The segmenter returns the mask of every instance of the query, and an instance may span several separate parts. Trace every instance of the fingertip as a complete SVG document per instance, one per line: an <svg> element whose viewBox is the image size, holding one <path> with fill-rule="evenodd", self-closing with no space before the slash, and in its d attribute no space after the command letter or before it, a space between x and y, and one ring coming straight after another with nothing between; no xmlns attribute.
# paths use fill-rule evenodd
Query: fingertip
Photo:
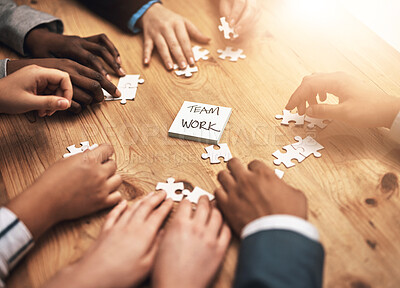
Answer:
<svg viewBox="0 0 400 288"><path fill-rule="evenodd" d="M122 65L122 61L120 56L119 56L116 58L116 62L120 65Z"/></svg>
<svg viewBox="0 0 400 288"><path fill-rule="evenodd" d="M117 88L115 92L115 94L117 97L121 97L122 95L121 91Z"/></svg>

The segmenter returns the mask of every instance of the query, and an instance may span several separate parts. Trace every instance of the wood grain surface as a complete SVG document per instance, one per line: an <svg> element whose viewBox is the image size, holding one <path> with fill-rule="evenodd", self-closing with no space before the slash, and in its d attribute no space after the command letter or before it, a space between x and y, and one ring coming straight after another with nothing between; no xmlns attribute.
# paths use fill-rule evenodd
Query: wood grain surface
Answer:
<svg viewBox="0 0 400 288"><path fill-rule="evenodd" d="M92 106L77 116L62 112L44 120L32 114L14 116L0 115L0 199L3 204L20 193L66 152L65 147L88 139L92 143L110 142L115 147L118 170L124 180L122 190L126 198L133 199L154 190L156 183L171 177L185 181L188 186L198 186L211 192L218 186L216 175L226 164L212 165L201 159L205 144L166 137L168 129L184 100L233 107L232 115L220 143L228 143L233 155L246 163L254 159L263 159L270 167L274 167L272 153L283 146L294 142L294 136L313 135L325 148L320 159L310 157L291 169L280 168L286 172L283 180L305 192L309 202L309 220L318 227L326 252L324 286L330 288L363 287L400 287L400 203L397 178L400 170L400 147L387 138L387 131L380 129L355 129L335 121L323 130L307 131L305 127L282 127L274 116L280 113L291 95L304 76L316 72L346 71L364 80L373 82L387 93L400 96L400 54L349 15L341 10L330 10L327 15L308 14L295 5L296 1L262 0L260 22L250 37L233 44L245 50L247 58L234 63L219 59L216 50L227 45L217 28L219 16L217 0L163 0L166 6L188 18L213 40L206 46L211 52L211 60L198 62L199 72L189 79L183 79L165 70L156 52L149 67L142 66L142 36L126 34L91 13L75 1L59 0L39 0L37 4L20 0L18 4L26 4L59 17L64 21L66 34L85 36L104 33L113 41L121 53L124 69L130 74L141 74L145 81L139 88L135 101L122 105L115 101ZM12 273L8 282L9 287L38 287L61 268L78 259L97 237L105 214L104 212L79 220L60 224L42 237L33 250ZM237 255L238 241L234 239L214 287L230 287L233 281ZM1 47L0 57L19 57L6 48Z"/></svg>

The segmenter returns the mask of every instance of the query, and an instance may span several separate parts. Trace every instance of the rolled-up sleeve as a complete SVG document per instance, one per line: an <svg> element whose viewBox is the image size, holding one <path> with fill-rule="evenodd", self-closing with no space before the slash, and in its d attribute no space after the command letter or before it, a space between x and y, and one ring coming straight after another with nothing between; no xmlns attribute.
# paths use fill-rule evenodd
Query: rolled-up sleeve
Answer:
<svg viewBox="0 0 400 288"><path fill-rule="evenodd" d="M52 32L59 33L63 33L63 25L60 19L46 13L35 10L25 5L17 6L12 0L0 0L0 41L22 55L26 55L24 48L24 42L27 35L31 30L40 25L45 25Z"/></svg>
<svg viewBox="0 0 400 288"><path fill-rule="evenodd" d="M0 79L6 77L7 75L7 64L9 60L10 59L1 59L0 62Z"/></svg>

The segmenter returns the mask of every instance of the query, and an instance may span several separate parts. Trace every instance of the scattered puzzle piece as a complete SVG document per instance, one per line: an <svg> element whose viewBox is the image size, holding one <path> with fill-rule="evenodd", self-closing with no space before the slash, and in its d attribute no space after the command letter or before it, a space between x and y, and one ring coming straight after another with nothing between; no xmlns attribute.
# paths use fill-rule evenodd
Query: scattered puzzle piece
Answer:
<svg viewBox="0 0 400 288"><path fill-rule="evenodd" d="M80 143L81 145L81 147L76 148L75 144L67 147L67 150L70 152L63 155L63 158L67 158L74 155L81 153L82 153L87 150L92 150L98 147L98 144L94 144L91 146L89 145L89 141L84 141Z"/></svg>
<svg viewBox="0 0 400 288"><path fill-rule="evenodd" d="M287 145L282 148L288 152L284 153L283 153L279 150L275 151L272 155L278 159L274 159L274 164L278 166L282 164L283 164L288 168L289 168L296 165L290 160L295 159L300 163L305 159L305 157L291 145Z"/></svg>
<svg viewBox="0 0 400 288"><path fill-rule="evenodd" d="M323 146L310 136L307 136L307 137L303 139L299 136L295 136L295 140L299 143L292 144L292 147L298 151L299 151L299 153L305 157L309 157L312 153L315 157L321 157L322 155L317 151L324 149L324 146Z"/></svg>
<svg viewBox="0 0 400 288"><path fill-rule="evenodd" d="M284 109L283 111L283 115L276 115L275 118L278 119L282 119L281 124L284 125L289 125L289 122L295 122L295 125L303 125L304 123L304 116L305 115L301 116L297 113L291 113L291 111Z"/></svg>
<svg viewBox="0 0 400 288"><path fill-rule="evenodd" d="M215 150L213 145L211 145L205 148L205 149L207 153L202 154L202 159L206 159L209 158L211 164L216 164L221 163L220 159L218 158L223 157L225 162L230 161L228 160L232 159L232 155L228 146L226 143L218 144L219 148L221 149Z"/></svg>
<svg viewBox="0 0 400 288"><path fill-rule="evenodd" d="M175 183L175 179L173 178L168 178L167 181L167 183L161 182L158 183L156 187L156 190L164 190L167 194L167 195L166 199L170 198L174 201L178 202L182 200L184 195L182 194L177 194L176 191L185 189L184 188L184 186L183 182L179 182Z"/></svg>
<svg viewBox="0 0 400 288"><path fill-rule="evenodd" d="M201 196L205 195L206 196L210 199L208 200L211 201L215 199L215 196L212 194L198 187L195 187L192 192L186 189L182 191L182 194L188 197L185 198L187 199L191 202L197 204Z"/></svg>
<svg viewBox="0 0 400 288"><path fill-rule="evenodd" d="M183 76L183 75L187 78L191 77L193 75L192 73L198 72L198 67L196 66L192 67L188 65L185 70L176 70L180 68L179 67L177 64L174 64L174 67L173 67L177 76Z"/></svg>
<svg viewBox="0 0 400 288"><path fill-rule="evenodd" d="M324 121L332 121L329 119L323 119L313 118L306 115L304 120L310 123L306 126L310 129L312 129L316 126L317 126L322 129L324 129L328 124L329 123L324 123Z"/></svg>
<svg viewBox="0 0 400 288"><path fill-rule="evenodd" d="M118 89L119 89L121 93L121 97L115 98L111 96L108 92L103 89L103 93L106 101L112 101L121 100L120 104L126 104L127 102L126 100L134 100L136 95L138 84L143 84L145 80L141 79L140 80L140 75L127 75L125 76L120 78L118 85Z"/></svg>
<svg viewBox="0 0 400 288"><path fill-rule="evenodd" d="M228 46L224 49L226 50L218 49L217 52L220 53L219 58L224 59L224 61L227 57L231 59L229 60L235 62L240 58L241 59L245 59L246 57L247 56L243 54L242 55L243 51L242 49L233 50L233 48L229 46Z"/></svg>
<svg viewBox="0 0 400 288"><path fill-rule="evenodd" d="M207 60L209 59L207 55L210 53L209 50L203 48L199 46L195 46L192 48L193 56L194 54L194 59L196 62L200 60L200 59Z"/></svg>
<svg viewBox="0 0 400 288"><path fill-rule="evenodd" d="M282 179L284 175L284 171L277 169L275 169L275 174L278 178Z"/></svg>
<svg viewBox="0 0 400 288"><path fill-rule="evenodd" d="M227 39L231 39L231 33L233 39L238 38L239 36L236 32L235 34L234 28L230 27L229 23L227 22L225 17L221 17L220 19L221 25L218 26L218 29L222 32L224 33L224 38Z"/></svg>

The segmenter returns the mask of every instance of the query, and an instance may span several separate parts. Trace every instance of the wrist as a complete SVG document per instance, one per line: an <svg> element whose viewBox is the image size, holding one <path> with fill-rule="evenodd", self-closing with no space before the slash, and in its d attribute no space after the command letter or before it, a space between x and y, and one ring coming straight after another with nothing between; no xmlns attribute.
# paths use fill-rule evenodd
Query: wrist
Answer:
<svg viewBox="0 0 400 288"><path fill-rule="evenodd" d="M35 46L38 45L42 45L39 43L43 43L44 41L43 37L44 37L50 33L52 33L44 26L39 26L33 29L26 35L24 43L24 49L25 53L32 54Z"/></svg>
<svg viewBox="0 0 400 288"><path fill-rule="evenodd" d="M139 28L143 29L144 27L144 19L152 15L152 11L157 10L159 6L162 6L161 3L153 3L155 4L151 5L143 15L143 16L138 19L137 24Z"/></svg>

